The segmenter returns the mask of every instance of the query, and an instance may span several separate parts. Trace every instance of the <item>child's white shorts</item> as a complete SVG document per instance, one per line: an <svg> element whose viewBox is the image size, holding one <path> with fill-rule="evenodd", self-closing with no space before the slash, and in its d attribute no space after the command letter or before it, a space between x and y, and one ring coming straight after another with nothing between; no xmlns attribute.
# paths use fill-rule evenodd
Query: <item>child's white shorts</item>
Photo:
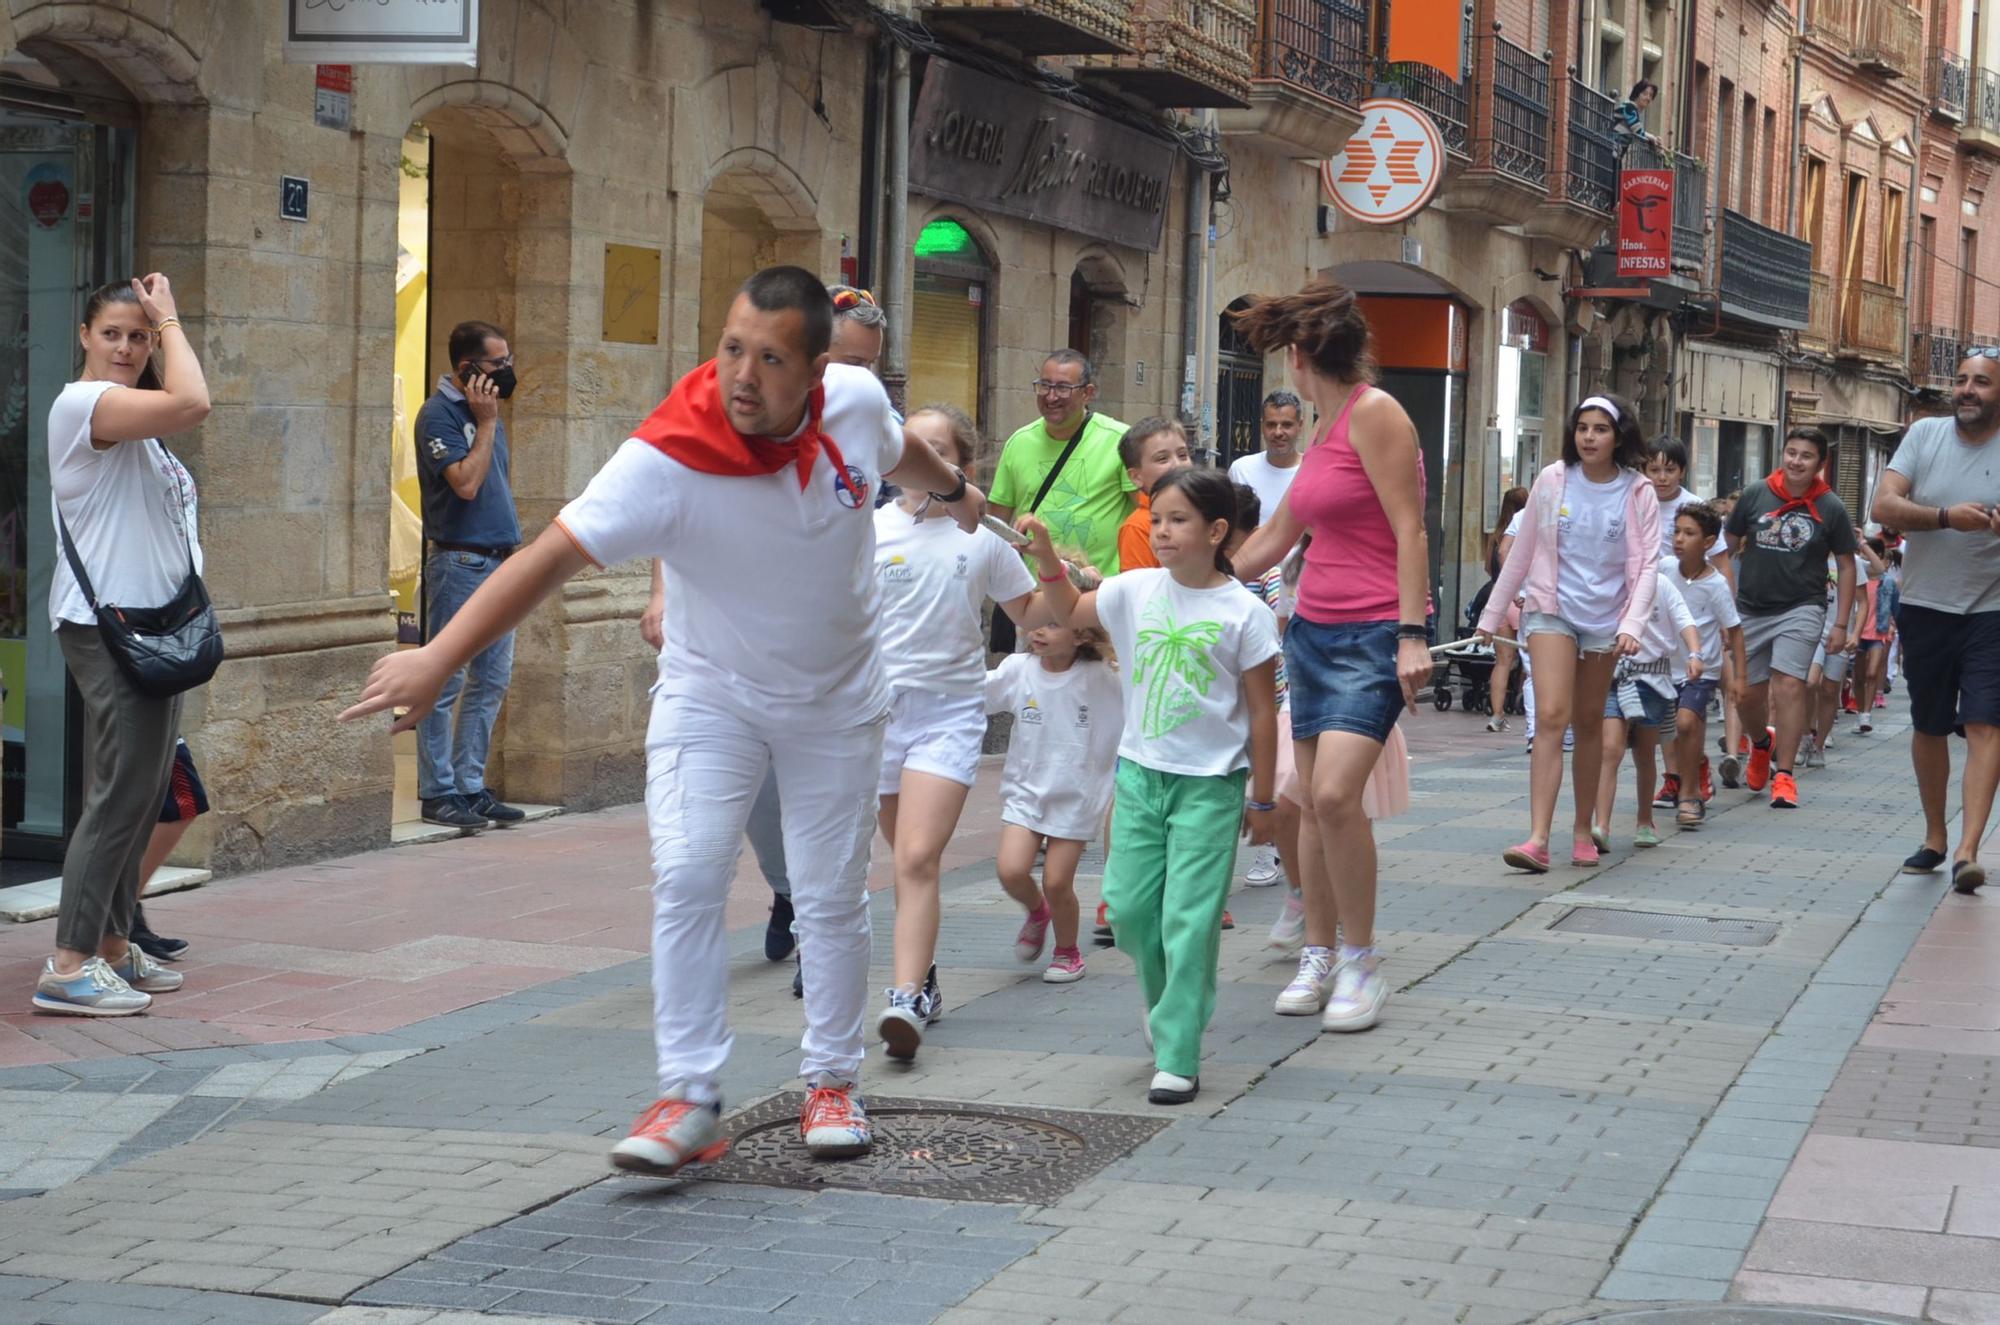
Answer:
<svg viewBox="0 0 2000 1325"><path fill-rule="evenodd" d="M881 796L899 794L902 771L908 769L972 786L976 779L987 722L983 694L945 696L919 690L898 688L893 692L890 719L885 740L878 791Z"/></svg>

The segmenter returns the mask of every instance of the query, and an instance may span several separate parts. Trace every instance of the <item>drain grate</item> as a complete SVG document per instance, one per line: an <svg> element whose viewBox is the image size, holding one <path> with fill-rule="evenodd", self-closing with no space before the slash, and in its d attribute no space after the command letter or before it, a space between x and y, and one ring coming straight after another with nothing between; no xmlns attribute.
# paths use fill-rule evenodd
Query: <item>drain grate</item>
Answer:
<svg viewBox="0 0 2000 1325"><path fill-rule="evenodd" d="M1169 1125L1165 1118L871 1097L867 1109L876 1134L872 1152L849 1160L816 1160L806 1153L797 1128L802 1094L782 1094L729 1119L735 1138L729 1155L699 1172L702 1180L809 1189L855 1189L897 1195L1004 1203L1050 1204Z"/></svg>
<svg viewBox="0 0 2000 1325"><path fill-rule="evenodd" d="M1571 907L1546 928L1550 931L1581 935L1753 947L1767 946L1776 938L1780 927L1774 922L1704 917L1604 907Z"/></svg>

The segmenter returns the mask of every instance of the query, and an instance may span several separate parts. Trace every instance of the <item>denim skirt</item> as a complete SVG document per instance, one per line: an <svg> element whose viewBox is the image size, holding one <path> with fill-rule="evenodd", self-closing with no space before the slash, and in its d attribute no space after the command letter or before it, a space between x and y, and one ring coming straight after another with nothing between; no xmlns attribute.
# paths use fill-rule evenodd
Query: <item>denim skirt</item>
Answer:
<svg viewBox="0 0 2000 1325"><path fill-rule="evenodd" d="M1350 732L1383 743L1406 704L1397 675L1398 621L1392 620L1321 625L1294 614L1286 632L1284 648L1294 740L1307 740L1327 731Z"/></svg>

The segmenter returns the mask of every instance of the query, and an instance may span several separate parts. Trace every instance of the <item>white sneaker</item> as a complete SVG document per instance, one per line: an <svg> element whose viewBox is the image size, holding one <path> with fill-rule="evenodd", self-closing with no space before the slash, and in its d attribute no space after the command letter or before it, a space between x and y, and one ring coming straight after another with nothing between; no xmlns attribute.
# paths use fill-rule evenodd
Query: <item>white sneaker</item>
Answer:
<svg viewBox="0 0 2000 1325"><path fill-rule="evenodd" d="M126 956L116 963L107 963L112 971L132 989L149 994L178 991L184 984L184 974L162 966L136 944L128 944Z"/></svg>
<svg viewBox="0 0 2000 1325"><path fill-rule="evenodd" d="M1854 731L1857 736L1871 734L1874 728L1868 716L1861 716L1857 721Z"/></svg>
<svg viewBox="0 0 2000 1325"><path fill-rule="evenodd" d="M1251 848L1251 862L1245 876L1246 885L1252 887L1266 887L1275 885L1279 881L1280 865L1275 847L1270 845L1259 845Z"/></svg>
<svg viewBox="0 0 2000 1325"><path fill-rule="evenodd" d="M1305 937L1306 920L1301 895L1294 890L1288 896L1279 917L1275 920L1266 942L1266 947L1270 950L1289 954L1299 948Z"/></svg>
<svg viewBox="0 0 2000 1325"><path fill-rule="evenodd" d="M1322 1015L1322 1029L1326 1031L1348 1032L1364 1030L1378 1023L1388 995L1386 979L1379 974L1377 957L1369 956L1341 963L1335 970L1332 990Z"/></svg>
<svg viewBox="0 0 2000 1325"><path fill-rule="evenodd" d="M1301 954L1295 977L1276 998L1275 1010L1278 1015L1293 1016L1317 1016L1325 1005L1333 980L1336 956L1331 949L1314 947Z"/></svg>
<svg viewBox="0 0 2000 1325"><path fill-rule="evenodd" d="M919 994L905 987L894 987L887 991L888 1004L878 1017L877 1032L884 1043L887 1056L900 1061L914 1060L921 1044L926 1020L918 1006Z"/></svg>
<svg viewBox="0 0 2000 1325"><path fill-rule="evenodd" d="M872 1146L872 1128L859 1093L854 1084L829 1077L823 1077L811 1086L801 1111L800 1130L805 1147L814 1158L844 1158L866 1153Z"/></svg>
<svg viewBox="0 0 2000 1325"><path fill-rule="evenodd" d="M1147 1102L1158 1105L1169 1105L1190 1103L1196 1096L1199 1088L1199 1077L1188 1078L1158 1070L1151 1081Z"/></svg>
<svg viewBox="0 0 2000 1325"><path fill-rule="evenodd" d="M609 1155L612 1166L623 1170L661 1177L674 1175L687 1165L706 1163L720 1158L728 1149L728 1140L722 1135L720 1104L702 1104L669 1095L660 1099L636 1120L630 1135L616 1144Z"/></svg>

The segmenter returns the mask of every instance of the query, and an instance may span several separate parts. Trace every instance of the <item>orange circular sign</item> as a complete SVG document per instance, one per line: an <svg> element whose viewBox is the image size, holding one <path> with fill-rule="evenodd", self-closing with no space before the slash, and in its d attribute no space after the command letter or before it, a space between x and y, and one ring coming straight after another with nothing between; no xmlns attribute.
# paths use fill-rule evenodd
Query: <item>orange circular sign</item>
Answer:
<svg viewBox="0 0 2000 1325"><path fill-rule="evenodd" d="M1321 167L1322 186L1334 205L1350 218L1373 224L1395 223L1413 216L1430 202L1442 178L1445 152L1439 131L1427 114L1413 104L1396 98L1374 98L1361 102L1362 124L1341 152Z"/></svg>

